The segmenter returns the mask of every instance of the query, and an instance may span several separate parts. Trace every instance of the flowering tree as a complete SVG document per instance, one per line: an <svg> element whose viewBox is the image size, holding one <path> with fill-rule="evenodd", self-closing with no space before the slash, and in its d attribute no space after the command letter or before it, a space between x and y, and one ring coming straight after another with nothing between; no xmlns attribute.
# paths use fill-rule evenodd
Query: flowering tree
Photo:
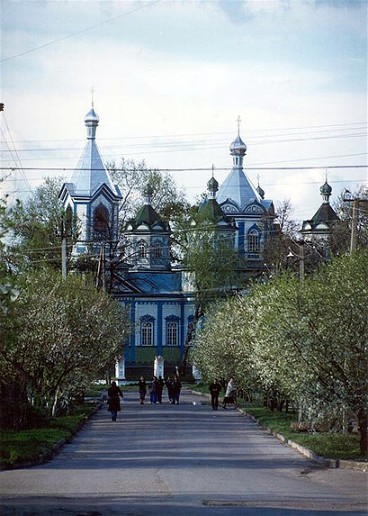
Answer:
<svg viewBox="0 0 368 516"><path fill-rule="evenodd" d="M248 296L223 306L209 317L202 332L197 335L194 361L205 371L205 375L221 375L226 367L227 374L235 372L238 378L248 378L265 390L272 389L299 402L305 408L305 416L314 422L332 415L338 423L343 424L345 416L352 416L357 420L361 437L360 444L363 453L367 451L367 404L368 382L366 371L368 347L368 251L362 251L351 256L337 258L303 282L285 274L264 285L257 285Z"/></svg>
<svg viewBox="0 0 368 516"><path fill-rule="evenodd" d="M29 399L33 405L37 406L53 415L57 413L59 399L73 395L91 381L97 378L102 368L106 367L116 359L121 351L121 344L129 328L126 318L119 305L105 294L88 285L83 279L73 276L62 282L59 274L46 271L29 274L24 279L18 298L3 326L5 333L5 340L0 350L0 360L5 379L9 381L19 380L27 390Z"/></svg>

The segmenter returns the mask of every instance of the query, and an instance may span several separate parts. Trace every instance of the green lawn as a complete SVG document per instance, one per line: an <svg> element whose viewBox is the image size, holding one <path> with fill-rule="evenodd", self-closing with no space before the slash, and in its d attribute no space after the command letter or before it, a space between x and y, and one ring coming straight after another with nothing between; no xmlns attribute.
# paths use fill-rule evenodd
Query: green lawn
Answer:
<svg viewBox="0 0 368 516"><path fill-rule="evenodd" d="M287 439L302 445L311 450L318 455L328 458L335 459L364 460L368 458L361 455L359 445L359 435L355 434L331 433L324 433L322 432L316 433L292 431L291 424L297 420L296 414L292 414L281 413L276 411L272 412L266 407L259 407L245 404L244 409L247 413L253 415L262 426L282 435Z"/></svg>
<svg viewBox="0 0 368 516"><path fill-rule="evenodd" d="M88 419L89 415L95 410L96 404L87 404L77 408L74 415L58 417L49 421L47 427L17 431L7 430L0 433L1 446L0 453L0 468L2 469L18 465L30 461L36 461L41 458L51 454L56 443L62 440L66 440L70 439L84 421Z"/></svg>

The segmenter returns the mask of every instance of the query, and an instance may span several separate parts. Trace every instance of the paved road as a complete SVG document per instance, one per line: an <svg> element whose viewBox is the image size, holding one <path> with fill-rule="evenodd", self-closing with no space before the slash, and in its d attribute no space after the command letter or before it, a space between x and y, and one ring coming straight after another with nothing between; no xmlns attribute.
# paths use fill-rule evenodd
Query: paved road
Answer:
<svg viewBox="0 0 368 516"><path fill-rule="evenodd" d="M323 516L341 514L359 516L367 515L367 474L361 471L321 469L258 427L256 423L232 409L213 411L203 397L184 391L181 405L171 406L164 397L163 405L139 405L135 393L127 393L117 423L112 422L107 411L103 408L62 451L50 462L41 466L0 472L0 515L68 515L91 516L105 515L136 516L200 516L240 515L253 516Z"/></svg>

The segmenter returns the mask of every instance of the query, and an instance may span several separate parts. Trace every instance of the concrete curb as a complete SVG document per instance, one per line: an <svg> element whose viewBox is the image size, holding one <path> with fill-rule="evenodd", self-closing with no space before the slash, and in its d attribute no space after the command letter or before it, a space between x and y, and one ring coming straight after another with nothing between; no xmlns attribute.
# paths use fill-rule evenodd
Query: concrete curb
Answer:
<svg viewBox="0 0 368 516"><path fill-rule="evenodd" d="M280 441L296 450L301 454L317 463L329 468L352 469L359 470L364 472L368 472L368 462L362 462L350 460L337 459L333 459L320 456L304 446L284 437L283 435L273 431L270 429L261 425L259 421L251 414L250 414L243 409L237 409L243 414L249 417L254 421L262 428L266 430ZM210 394L204 393L197 391L192 391L193 394L200 395L210 399Z"/></svg>
<svg viewBox="0 0 368 516"><path fill-rule="evenodd" d="M249 417L261 427L276 437L280 441L296 450L301 454L317 463L329 468L352 469L360 470L364 472L368 471L368 462L362 462L350 460L334 459L329 458L318 455L311 450L302 445L295 442L289 439L287 439L281 434L277 433L266 427L262 426L258 420L251 414L247 413L244 409L239 409L239 412Z"/></svg>

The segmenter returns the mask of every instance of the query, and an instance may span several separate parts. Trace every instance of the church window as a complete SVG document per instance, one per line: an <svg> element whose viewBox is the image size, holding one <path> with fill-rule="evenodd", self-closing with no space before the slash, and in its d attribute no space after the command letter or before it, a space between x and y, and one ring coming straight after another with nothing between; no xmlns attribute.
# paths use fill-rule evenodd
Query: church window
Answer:
<svg viewBox="0 0 368 516"><path fill-rule="evenodd" d="M141 326L141 345L144 346L153 346L153 321L149 317L142 319Z"/></svg>
<svg viewBox="0 0 368 516"><path fill-rule="evenodd" d="M172 320L167 320L166 325L166 342L167 346L177 346L178 344L178 320L174 320L170 319Z"/></svg>
<svg viewBox="0 0 368 516"><path fill-rule="evenodd" d="M104 205L100 204L95 210L94 213L94 231L97 233L103 233L107 231L108 227L109 218L109 214L108 210Z"/></svg>
<svg viewBox="0 0 368 516"><path fill-rule="evenodd" d="M153 246L152 253L153 251L153 258L156 259L161 259L162 255L162 246L161 242L156 242Z"/></svg>
<svg viewBox="0 0 368 516"><path fill-rule="evenodd" d="M140 241L138 245L138 254L139 258L146 258L147 254L147 247L145 242L144 241Z"/></svg>
<svg viewBox="0 0 368 516"><path fill-rule="evenodd" d="M251 253L259 253L260 251L260 236L258 231L256 230L251 230L248 234L248 252Z"/></svg>

